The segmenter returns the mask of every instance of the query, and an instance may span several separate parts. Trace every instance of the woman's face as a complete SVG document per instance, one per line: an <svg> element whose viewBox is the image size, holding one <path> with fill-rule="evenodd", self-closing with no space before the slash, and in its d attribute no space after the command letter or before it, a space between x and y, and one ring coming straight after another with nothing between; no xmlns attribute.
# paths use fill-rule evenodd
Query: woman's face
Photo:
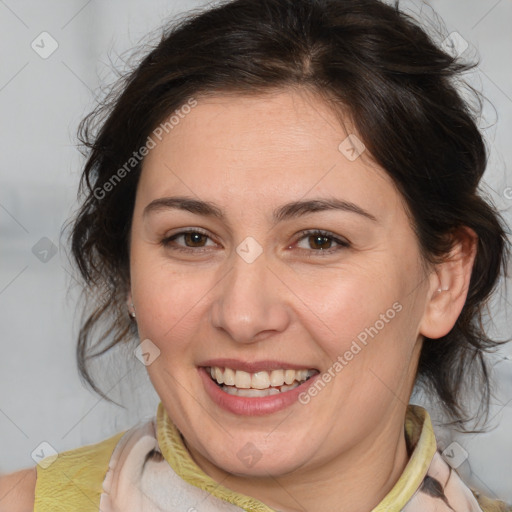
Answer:
<svg viewBox="0 0 512 512"><path fill-rule="evenodd" d="M388 176L358 147L351 149L350 139L327 105L311 94L285 91L257 97L230 96L202 98L147 155L138 186L131 233L131 291L141 340L149 339L147 369L155 389L197 460L238 475L282 475L336 462L351 454L371 454L373 445L400 432L414 380L421 342L421 326L431 285L422 268L418 245L399 194ZM211 379L211 369L223 387Z"/></svg>

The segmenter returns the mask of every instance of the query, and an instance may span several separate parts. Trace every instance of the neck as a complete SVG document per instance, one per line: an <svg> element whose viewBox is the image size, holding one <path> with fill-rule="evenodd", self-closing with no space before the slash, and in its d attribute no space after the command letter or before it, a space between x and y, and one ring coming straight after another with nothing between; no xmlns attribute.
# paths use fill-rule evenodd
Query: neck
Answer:
<svg viewBox="0 0 512 512"><path fill-rule="evenodd" d="M225 472L187 446L196 462L209 476L229 489L255 498L276 510L283 512L295 512L309 510L339 511L340 507L356 512L366 512L377 506L392 488L403 472L408 461L408 457L402 418L382 425L376 435L325 463L290 473L284 476L274 476L251 478L235 476Z"/></svg>

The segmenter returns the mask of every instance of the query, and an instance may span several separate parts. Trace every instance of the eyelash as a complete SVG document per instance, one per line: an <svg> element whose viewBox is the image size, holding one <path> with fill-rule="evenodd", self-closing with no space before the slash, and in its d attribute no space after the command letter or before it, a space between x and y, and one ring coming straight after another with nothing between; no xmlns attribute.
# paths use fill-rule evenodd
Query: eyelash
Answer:
<svg viewBox="0 0 512 512"><path fill-rule="evenodd" d="M316 229L318 230L306 230L301 232L296 242L297 243L308 237L314 236L327 238L338 245L338 247L317 250L313 249L299 249L308 253L307 257L324 256L328 256L342 249L350 248L351 244L346 240L337 238L334 234L327 231ZM200 253L208 250L208 247L201 247L195 248L179 246L171 246L171 243L175 241L178 238L187 234L199 234L211 239L207 233L198 228L179 232L166 238L161 241L161 245L165 248L186 253Z"/></svg>

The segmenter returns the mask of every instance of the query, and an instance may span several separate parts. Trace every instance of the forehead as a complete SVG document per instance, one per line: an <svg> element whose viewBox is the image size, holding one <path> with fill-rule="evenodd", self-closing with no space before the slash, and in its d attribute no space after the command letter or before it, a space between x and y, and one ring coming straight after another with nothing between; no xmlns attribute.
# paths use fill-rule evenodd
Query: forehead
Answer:
<svg viewBox="0 0 512 512"><path fill-rule="evenodd" d="M290 90L255 96L229 95L198 97L196 106L179 116L179 121L161 135L161 139L145 158L139 186L140 192L148 201L165 194L186 193L217 201L238 202L245 207L283 200L283 196L297 200L308 195L325 194L347 196L377 210L384 210L397 201L397 192L386 172L379 168L365 151L356 159L353 152L347 152L347 146L357 143L348 118L341 123L337 114L319 97L303 91Z"/></svg>
<svg viewBox="0 0 512 512"><path fill-rule="evenodd" d="M312 151L320 149L330 152L337 151L340 137L348 135L341 125L335 114L319 96L305 90L288 90L248 96L237 94L210 95L198 97L196 106L180 117L179 122L163 135L165 142L159 146L162 151L165 143L178 145L185 140L195 149L212 149L242 151L253 153L264 149L275 154L296 154L302 151Z"/></svg>

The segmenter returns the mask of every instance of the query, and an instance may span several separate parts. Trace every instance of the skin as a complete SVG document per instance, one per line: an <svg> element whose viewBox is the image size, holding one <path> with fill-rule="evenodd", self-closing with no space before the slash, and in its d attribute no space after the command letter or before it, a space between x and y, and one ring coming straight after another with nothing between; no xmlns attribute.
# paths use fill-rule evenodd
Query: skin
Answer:
<svg viewBox="0 0 512 512"><path fill-rule="evenodd" d="M154 386L198 466L224 486L255 498L280 511L338 510L341 502L347 510L366 512L376 506L395 484L408 460L403 430L404 416L414 382L423 336L438 338L451 330L465 302L475 247L474 233L464 231L446 262L426 270L401 197L387 174L372 161L368 151L352 162L337 148L349 134L321 98L302 90L285 90L253 97L230 95L197 98L199 103L150 152L144 162L134 206L130 248L131 291L127 299L134 304L140 339L151 339L161 353L147 369ZM403 307L308 405L296 403L280 412L248 418L224 411L208 397L196 367L207 359L227 357L245 361L280 360L325 372L363 330L373 325L397 301ZM373 215L376 221L350 211L326 210L275 222L271 212L291 201L334 198L349 201ZM224 213L224 220L177 209L160 209L144 215L144 209L155 199L178 196L212 202ZM263 252L253 263L246 263L235 250L247 236L255 238ZM322 248L301 231L317 229L330 232L334 238L351 243L347 248L328 238ZM250 441L262 457L250 468L236 454ZM161 241L191 227L207 234L192 239L182 236L164 246Z"/></svg>
<svg viewBox="0 0 512 512"><path fill-rule="evenodd" d="M28 512L34 509L36 477L37 479L36 467L15 472L8 475L2 475L0 478L0 510L12 512Z"/></svg>

